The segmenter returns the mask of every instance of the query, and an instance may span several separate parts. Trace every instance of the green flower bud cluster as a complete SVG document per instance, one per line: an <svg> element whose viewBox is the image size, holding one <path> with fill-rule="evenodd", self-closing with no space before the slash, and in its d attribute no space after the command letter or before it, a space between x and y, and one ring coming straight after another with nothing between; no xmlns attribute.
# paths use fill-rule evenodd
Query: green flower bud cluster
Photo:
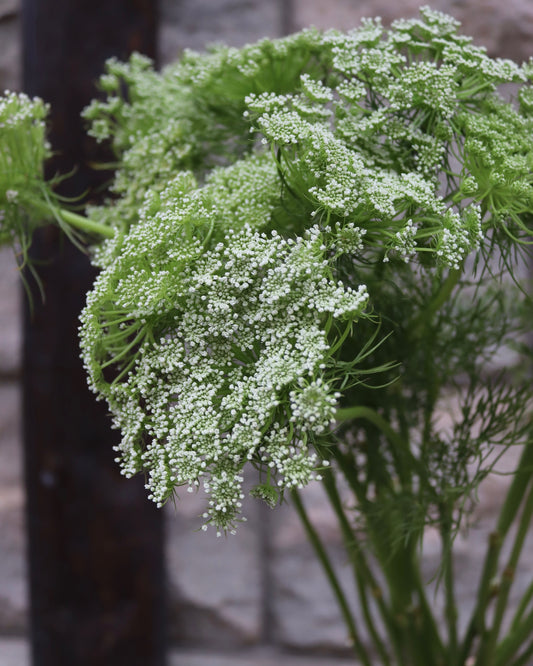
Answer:
<svg viewBox="0 0 533 666"><path fill-rule="evenodd" d="M31 99L27 96L6 91L0 100L0 244L10 244L21 254L24 261L33 229L42 222L42 199L53 196L44 181L43 166L44 161L50 154L50 148L46 140L45 120L47 113L47 106L39 99Z"/></svg>

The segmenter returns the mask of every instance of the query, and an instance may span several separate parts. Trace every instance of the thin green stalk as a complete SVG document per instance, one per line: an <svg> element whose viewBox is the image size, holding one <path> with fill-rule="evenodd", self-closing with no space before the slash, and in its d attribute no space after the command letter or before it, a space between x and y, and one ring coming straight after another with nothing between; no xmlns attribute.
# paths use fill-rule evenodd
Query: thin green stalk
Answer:
<svg viewBox="0 0 533 666"><path fill-rule="evenodd" d="M532 479L533 467L533 440L525 446L518 464L510 487L500 513L497 528L499 534L505 536L512 525L520 508L520 506L526 494L527 488Z"/></svg>
<svg viewBox="0 0 533 666"><path fill-rule="evenodd" d="M498 532L492 532L489 537L489 544L478 589L477 601L469 623L467 629L460 651L459 664L464 664L469 656L475 638L483 634L485 630L485 615L487 607L492 597L492 583L497 567L499 555L501 548L501 540Z"/></svg>
<svg viewBox="0 0 533 666"><path fill-rule="evenodd" d="M133 318L131 314L128 314L114 320L106 320L103 324L105 327L109 329L125 322L129 322L133 321Z"/></svg>
<svg viewBox="0 0 533 666"><path fill-rule="evenodd" d="M507 605L510 591L519 559L523 548L524 542L530 527L533 514L533 484L527 498L518 527L513 546L509 559L502 575L502 580L499 589L493 621L491 629L487 636L486 647L485 653L488 657L490 663L495 653L497 655L496 645L504 615ZM508 636L511 642L514 632L510 632ZM519 634L519 628L515 630Z"/></svg>
<svg viewBox="0 0 533 666"><path fill-rule="evenodd" d="M434 316L438 311L449 299L453 290L457 284L462 274L462 266L458 269L454 269L450 270L448 275L433 298L418 318L414 321L411 329L413 334L412 337L415 338L420 337L432 320Z"/></svg>
<svg viewBox="0 0 533 666"><path fill-rule="evenodd" d="M368 523L369 533L388 583L391 596L392 608L409 622L414 621L406 616L405 612L412 604L412 592L416 592L420 603L419 614L423 619L425 636L430 637L427 643L417 630L412 636L411 647L413 656L420 652L418 664L425 664L428 657L427 646L430 642L440 650L443 650L442 642L427 600L419 572L414 562L415 539L411 539L397 555L390 552L390 546L379 539L379 530L373 529L371 523ZM398 472L404 487L410 485L410 470L418 468L421 481L424 477L419 462L411 453L408 446L383 417L372 409L364 406L339 409L336 414L337 420L341 421L361 418L367 420L377 427L387 438L392 445ZM342 470L350 483L351 472L346 469L341 456L340 461ZM405 465L405 456L409 456L409 464ZM379 521L382 528L383 517Z"/></svg>
<svg viewBox="0 0 533 666"><path fill-rule="evenodd" d="M110 343L116 340L122 341L126 340L131 337L132 333L136 333L139 329L139 326L134 324L126 329L120 329L112 333L105 333L105 339L106 345L109 350ZM131 317L130 319L127 321L131 321Z"/></svg>
<svg viewBox="0 0 533 666"><path fill-rule="evenodd" d="M126 347L122 348L120 352L107 361L101 364L101 368L105 368L117 362L121 359L137 344L141 341L146 334L145 330L141 330L136 336Z"/></svg>
<svg viewBox="0 0 533 666"><path fill-rule="evenodd" d="M512 657L516 654L527 639L531 637L533 630L533 609L516 630L505 637L497 648L496 658L494 661L495 666L508 666Z"/></svg>
<svg viewBox="0 0 533 666"><path fill-rule="evenodd" d="M503 542L519 510L531 479L531 471L533 467L533 442L525 446L512 481L501 509L496 528L489 538L489 544L478 589L478 596L461 648L459 664L463 664L468 657L475 638L482 635L485 631L485 617L488 606L493 596L493 581L497 573L499 558Z"/></svg>
<svg viewBox="0 0 533 666"><path fill-rule="evenodd" d="M364 406L354 406L356 407L341 408L337 410L335 417L337 421L345 421L359 419L367 420L381 430L393 447L393 454L395 458L397 472L403 484L409 485L409 473L404 461L405 456L409 451L408 447L400 437L383 417L370 407Z"/></svg>
<svg viewBox="0 0 533 666"><path fill-rule="evenodd" d="M296 490L292 490L291 494L296 510L301 521L307 536L317 555L327 577L331 588L334 593L338 603L351 640L353 644L358 657L362 660L364 666L372 666L369 655L360 637L349 605L335 573L328 555L317 532L312 525L298 493Z"/></svg>
<svg viewBox="0 0 533 666"><path fill-rule="evenodd" d="M469 88L464 87L456 93L457 99L462 100L471 100L473 96L480 92L484 90L489 90L493 87L490 82L484 82L473 87Z"/></svg>
<svg viewBox="0 0 533 666"><path fill-rule="evenodd" d="M137 358L133 357L129 362L113 380L111 385L118 385L121 380L129 371L134 364Z"/></svg>
<svg viewBox="0 0 533 666"><path fill-rule="evenodd" d="M455 664L458 656L458 646L457 623L458 614L455 596L455 585L454 566L452 554L451 521L451 517L449 507L443 506L441 508L440 532L442 545L442 565L444 569L445 611L445 615L448 633L448 658L450 664Z"/></svg>
<svg viewBox="0 0 533 666"><path fill-rule="evenodd" d="M445 652L439 632L425 593L425 589L416 560L416 539L410 539L401 550L395 553L381 552L378 556L389 586L393 611L397 614L397 621L401 628L402 634L408 653L400 663L407 663L411 666L436 666L441 663L440 658ZM376 535L373 530L369 530L369 536L375 539Z"/></svg>
<svg viewBox="0 0 533 666"><path fill-rule="evenodd" d="M458 613L455 599L454 580L455 580L453 559L450 554L447 559L448 560L445 564L444 579L446 602L445 613L448 631L448 652L450 663L455 663L458 652L458 644L457 623Z"/></svg>
<svg viewBox="0 0 533 666"><path fill-rule="evenodd" d="M115 231L111 228L105 225L93 221L85 217L65 209L55 209L55 211L61 218L64 221L71 226L77 229L91 234L95 234L107 238L113 238L115 235Z"/></svg>
<svg viewBox="0 0 533 666"><path fill-rule="evenodd" d="M401 439L386 420L372 408L364 406L354 406L356 407L341 408L337 410L335 417L337 421L346 421L361 418L368 420L378 427L398 448L406 446Z"/></svg>
<svg viewBox="0 0 533 666"><path fill-rule="evenodd" d="M518 627L522 618L533 598L533 581L528 587L521 600L511 624L511 632Z"/></svg>
<svg viewBox="0 0 533 666"><path fill-rule="evenodd" d="M58 221L62 221L74 228L90 234L94 234L106 238L113 238L116 232L110 227L96 222L86 217L55 205L52 201L45 203L40 200L33 199L27 205L41 213L44 219L56 218Z"/></svg>
<svg viewBox="0 0 533 666"><path fill-rule="evenodd" d="M337 517L346 549L350 555L353 562L353 569L365 621L368 630L380 655L383 665L390 666L391 662L384 643L377 631L369 607L366 587L368 586L375 600L392 642L397 655L401 659L401 651L399 647L397 633L399 628L395 625L391 614L383 598L382 592L362 552L356 536L346 516L336 485L334 474L330 471L323 474L323 484Z"/></svg>
<svg viewBox="0 0 533 666"><path fill-rule="evenodd" d="M522 654L514 661L512 663L510 666L530 666L530 659L533 655L533 640Z"/></svg>
<svg viewBox="0 0 533 666"><path fill-rule="evenodd" d="M426 661L422 666L427 666L428 663L437 664L441 663L439 659L435 657L435 650L437 655L443 655L445 648L438 630L434 615L427 599L425 588L420 572L419 567L415 565L413 561L411 561L413 573L412 574L415 586L415 590L420 604L419 609L423 622L419 640L423 643L425 647L431 646L431 661Z"/></svg>

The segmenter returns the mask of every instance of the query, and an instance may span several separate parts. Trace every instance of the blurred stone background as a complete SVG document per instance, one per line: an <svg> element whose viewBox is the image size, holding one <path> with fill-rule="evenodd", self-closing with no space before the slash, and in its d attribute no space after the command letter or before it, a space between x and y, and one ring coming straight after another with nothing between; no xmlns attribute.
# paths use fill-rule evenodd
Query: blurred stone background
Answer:
<svg viewBox="0 0 533 666"><path fill-rule="evenodd" d="M217 540L212 533L196 532L200 499L189 496L167 510L167 553L170 593L170 639L179 650L173 652L173 662L182 666L270 666L281 661L290 666L333 666L349 662L344 629L327 584L290 507L284 506L274 512L253 502L247 509L248 521L234 538ZM0 250L0 666L25 666L28 659L23 638L27 629L28 605L26 596L20 413L20 302L22 297L14 260L9 250ZM418 0L270 0L161 0L160 35L160 59L163 64L175 58L184 47L202 49L208 42L221 41L238 46L265 36L274 37L311 25L348 29L357 25L362 17L380 15L386 24L397 17L417 14ZM434 0L432 7L455 15L463 24L463 31L488 48L491 55L526 60L533 54L533 2L528 0ZM505 477L493 477L482 486L475 524L467 539L458 541L457 550L461 613L468 613L479 573L487 535L506 484ZM0 0L0 89L20 90L20 0ZM350 575L344 564L333 517L327 512L318 487L305 493L311 513L321 528L348 587ZM428 577L438 556L438 541L428 532L426 543ZM533 561L526 557L517 576L533 576Z"/></svg>

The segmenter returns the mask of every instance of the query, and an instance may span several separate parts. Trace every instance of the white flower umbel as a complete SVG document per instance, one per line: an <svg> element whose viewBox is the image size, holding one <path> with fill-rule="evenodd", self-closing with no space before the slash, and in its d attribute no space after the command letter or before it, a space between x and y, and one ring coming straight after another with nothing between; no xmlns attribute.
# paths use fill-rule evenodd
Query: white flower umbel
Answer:
<svg viewBox="0 0 533 666"><path fill-rule="evenodd" d="M169 233L182 235L181 243L168 245L175 268L163 268L169 253L161 254L161 242L150 236L155 225L149 220L131 232L136 241L136 256L129 254L130 240L126 241L121 259L102 272L83 316L82 347L94 389L104 394L112 407L116 424L125 434L119 449L124 475L145 469L150 497L161 506L180 485L203 489L209 496L206 518L220 529L231 529L240 512L243 467L248 460L267 467L274 460L273 473L280 488L301 486L313 477L316 458L305 443L311 436L323 434L333 418L338 395L326 380L330 342L325 329L328 319L352 321L361 316L369 298L363 285L356 290L332 280L322 232L316 225L299 237L284 239L278 232L262 233L245 224L240 230L228 230L206 250L196 238L187 239L187 225L168 226ZM118 284L116 305L125 313L116 327L111 320L107 295L112 284ZM115 340L127 337L133 344L127 357L113 356ZM221 221L225 215L222 195L217 209L199 211L207 226L212 215ZM174 208L181 221L188 217L189 194ZM106 367L119 373L119 380L106 382ZM241 189L231 208L238 210L237 198L247 195ZM200 189L194 197L208 196Z"/></svg>

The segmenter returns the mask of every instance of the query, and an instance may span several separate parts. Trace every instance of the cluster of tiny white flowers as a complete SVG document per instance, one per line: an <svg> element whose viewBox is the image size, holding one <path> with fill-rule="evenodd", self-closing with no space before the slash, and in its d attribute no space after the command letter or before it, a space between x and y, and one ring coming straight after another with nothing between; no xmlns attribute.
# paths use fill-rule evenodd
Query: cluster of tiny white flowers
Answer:
<svg viewBox="0 0 533 666"><path fill-rule="evenodd" d="M271 92L262 92L264 93L257 94L253 93L245 97L244 101L247 108L244 114L246 118L252 113L260 113L271 114L277 111L285 110L291 96L278 94Z"/></svg>
<svg viewBox="0 0 533 666"><path fill-rule="evenodd" d="M405 225L400 231L396 232L393 244L394 249L405 262L408 263L414 255L416 246L416 241L415 237L418 229L417 225L413 223L412 219L409 219Z"/></svg>
<svg viewBox="0 0 533 666"><path fill-rule="evenodd" d="M435 41L436 39L443 38L455 40L456 38L465 39L457 35L457 31L461 24L453 17L432 9L428 6L424 6L419 10L423 18L398 19L392 22L392 30L391 35L407 35L411 39L415 37L430 41Z"/></svg>
<svg viewBox="0 0 533 666"><path fill-rule="evenodd" d="M525 81L525 76L522 68L511 60L498 58L494 59L489 57L484 47L475 46L471 44L466 45L460 44L446 43L443 49L443 60L452 64L462 72L472 74L481 72L487 80L487 88L495 90L499 83L513 81L518 82Z"/></svg>
<svg viewBox="0 0 533 666"><path fill-rule="evenodd" d="M318 480L322 477L317 471L318 456L313 452L309 452L308 447L300 440L290 439L288 435L289 429L276 423L264 440L265 445L261 447L260 452L271 471L278 477L277 486L281 489L302 488L313 480Z"/></svg>
<svg viewBox="0 0 533 666"><path fill-rule="evenodd" d="M54 195L44 179L43 162L50 154L50 146L46 139L45 119L49 108L40 98L31 98L25 94L6 91L0 97L0 244L5 242L16 246L25 254L33 229L42 223L42 204L37 210L33 210L33 203L42 199L44 191L49 200L54 199Z"/></svg>
<svg viewBox="0 0 533 666"><path fill-rule="evenodd" d="M177 487L202 488L209 496L206 521L229 530L238 518L242 492L241 468L249 460L275 464L279 487L297 487L314 477L315 456L303 442L311 434L320 435L333 418L338 395L322 377L327 368L329 345L324 328L325 316L349 320L361 317L369 298L364 286L355 289L330 280L324 234L316 225L299 237L285 239L276 232L267 235L248 226L227 230L219 240L199 254L200 236L170 245L172 261L183 268L177 273L164 268L169 257L160 253L165 244L153 236L156 228L162 236L174 230L149 219L136 227L125 241L121 257L101 273L83 316L82 343L85 364L91 376L93 389L106 395L124 439L118 448L124 475L145 469L150 498L161 506ZM103 380L102 367L113 360L114 340L123 333L110 324L102 331L101 324L107 307L110 284L117 284L115 306L123 312L129 326L131 317L143 323L146 335L126 377L109 385ZM184 216L178 226L184 233L189 203L197 199L186 193L176 207ZM294 418L279 409L288 390ZM275 451L270 450L266 434L274 427ZM292 435L282 428L285 419L295 423ZM153 323L160 317L166 324L156 335ZM118 356L117 371L129 360ZM210 193L210 183L197 192ZM227 212L221 211L218 218L223 220ZM154 215L160 221L161 210ZM106 333L110 341L106 350Z"/></svg>
<svg viewBox="0 0 533 666"><path fill-rule="evenodd" d="M308 382L301 376L298 381L298 388L293 390L289 393L292 414L291 421L298 423L300 420L306 423L312 424L311 429L317 434L322 434L334 421L337 400L342 396L339 392L332 393L330 388L320 377L312 381Z"/></svg>
<svg viewBox="0 0 533 666"><path fill-rule="evenodd" d="M265 137L264 142L266 144L270 141L276 144L283 145L298 144L306 139L312 127L296 110L291 111L277 111L271 114L264 113L257 118L257 126Z"/></svg>
<svg viewBox="0 0 533 666"><path fill-rule="evenodd" d="M328 87L324 85L321 81L312 79L308 74L302 74L300 78L302 88L306 96L314 102L321 104L326 104L333 100L333 91Z"/></svg>
<svg viewBox="0 0 533 666"><path fill-rule="evenodd" d="M333 246L336 253L341 254L357 254L362 252L364 248L364 238L367 233L367 230L363 228L355 226L352 222L342 225L338 221L335 225Z"/></svg>
<svg viewBox="0 0 533 666"><path fill-rule="evenodd" d="M405 63L407 59L391 44L380 40L383 31L380 21L367 21L365 25L344 35L337 33L327 33L324 40L331 46L332 58L332 64L335 69L350 79L360 78L364 80L370 75L375 83L383 85L389 80L391 70ZM370 26L370 32L364 29Z"/></svg>
<svg viewBox="0 0 533 666"><path fill-rule="evenodd" d="M263 143L286 147L297 146L298 158L292 162L287 179L296 172L312 173L316 181L306 192L316 201L316 209L322 209L343 217L394 218L400 207L408 202L435 214L444 212L444 204L438 195L435 175L445 152L445 143L406 124L390 121L391 108L379 108L365 115L341 117L332 123L328 105L334 97L334 91L306 75L302 79L308 87L312 85L319 102L315 106L321 113L299 103L296 95L281 95L265 94L247 96L248 114L253 120L252 130L257 128L263 136ZM360 142L362 137L368 137L371 142L375 142L375 136L386 130L390 122L392 136L400 145L408 142L413 145L414 166L419 172L419 176L411 170L396 174L387 163L382 167L376 163L371 151L361 150ZM440 97L442 90L433 98L424 86L434 91L438 86L434 78L444 81L443 85L451 85L453 68L444 68L442 72L431 66L425 69L423 65L411 67L416 82L405 88L418 90L418 104L423 107ZM351 103L345 94L351 84L343 81L339 87L339 101L333 104ZM336 45L333 50L340 49L341 38L335 34L327 38ZM442 110L442 116L447 118L452 113L451 108ZM358 89L352 96L359 99L364 91ZM394 79L397 90L403 85ZM455 95L446 93L446 97L455 100ZM389 81L388 92L392 89Z"/></svg>
<svg viewBox="0 0 533 666"><path fill-rule="evenodd" d="M471 205L461 214L449 209L443 217L442 228L438 239L436 253L443 263L455 269L459 269L462 262L467 254L478 247L483 236L480 210L478 206Z"/></svg>
<svg viewBox="0 0 533 666"><path fill-rule="evenodd" d="M426 105L430 108L439 108L443 117L448 118L452 116L456 110L457 104L457 94L458 84L455 78L455 69L452 65L446 64L439 66L434 62L421 62L414 64L405 70L401 80L396 81L390 85L386 95L390 102L390 109L394 111L408 110L414 105Z"/></svg>
<svg viewBox="0 0 533 666"><path fill-rule="evenodd" d="M350 104L355 104L361 101L367 94L367 90L363 82L356 80L343 80L338 85L336 89L341 99L345 100Z"/></svg>
<svg viewBox="0 0 533 666"><path fill-rule="evenodd" d="M37 126L44 132L44 121L49 107L40 98L31 98L24 93L15 93L6 89L0 97L0 129L5 130L22 127L27 129L28 125Z"/></svg>

